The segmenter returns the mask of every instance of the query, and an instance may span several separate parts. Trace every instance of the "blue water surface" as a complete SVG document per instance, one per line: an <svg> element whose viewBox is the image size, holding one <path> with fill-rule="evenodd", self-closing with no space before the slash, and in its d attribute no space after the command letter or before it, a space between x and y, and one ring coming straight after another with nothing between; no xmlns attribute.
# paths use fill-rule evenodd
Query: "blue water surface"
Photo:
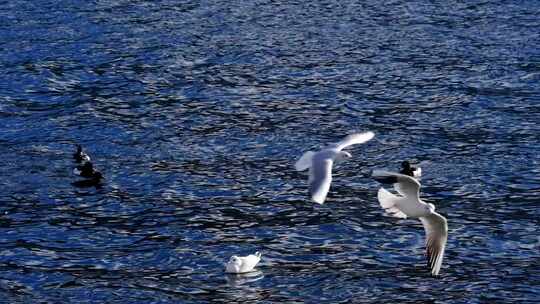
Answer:
<svg viewBox="0 0 540 304"><path fill-rule="evenodd" d="M252 1L19 0L0 3L0 303L302 303L537 303L540 296L540 118L540 3L536 1L348 1ZM399 220L385 216L375 197L380 185L368 176L375 167L396 171L404 159L423 166L422 196L449 220L449 238L440 277L431 277L424 255L424 232L418 219ZM306 174L294 171L293 163L303 152L336 141L355 131L374 130L375 140L350 148L353 158L335 167L334 181L326 203L320 207L308 201ZM76 143L84 146L106 178L102 188L75 188L72 155ZM264 254L257 272L243 276L225 275L224 264L232 254L246 255L258 250Z"/></svg>

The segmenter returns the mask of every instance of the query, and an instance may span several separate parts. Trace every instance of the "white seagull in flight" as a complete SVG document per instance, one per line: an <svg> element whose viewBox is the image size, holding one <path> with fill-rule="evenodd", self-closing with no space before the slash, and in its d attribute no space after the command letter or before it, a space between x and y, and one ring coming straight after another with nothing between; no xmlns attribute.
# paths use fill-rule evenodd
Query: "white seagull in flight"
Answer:
<svg viewBox="0 0 540 304"><path fill-rule="evenodd" d="M430 203L426 203L421 200L419 196L420 184L415 178L402 174L389 172L380 170L376 170L372 172L372 177L379 182L387 184L394 184L394 187L400 196L395 195L380 187L378 193L378 199L381 206L386 212L395 217L402 218L419 218L423 225L426 236L426 253L428 261L428 267L430 267L432 275L437 276L441 267L448 235L448 228L446 218L435 212L435 206Z"/></svg>
<svg viewBox="0 0 540 304"><path fill-rule="evenodd" d="M296 162L295 167L297 171L302 171L309 168L309 177L308 181L311 200L319 204L323 204L329 191L332 179L332 167L334 162L338 162L351 157L351 154L341 150L351 145L365 143L374 137L374 132L367 132L349 135L339 142L328 146L317 152L309 151L304 153L300 159Z"/></svg>

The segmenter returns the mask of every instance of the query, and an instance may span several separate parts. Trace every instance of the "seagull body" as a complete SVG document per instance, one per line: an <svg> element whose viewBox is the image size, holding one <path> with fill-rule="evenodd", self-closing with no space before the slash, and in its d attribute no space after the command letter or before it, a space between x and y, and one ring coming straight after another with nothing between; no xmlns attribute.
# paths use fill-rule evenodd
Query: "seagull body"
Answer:
<svg viewBox="0 0 540 304"><path fill-rule="evenodd" d="M72 170L74 174L85 178L86 179L76 181L72 183L73 186L80 187L90 187L94 186L97 188L101 187L101 180L104 178L100 171L95 170L89 156L83 150L81 145L77 144L76 147L76 151L73 155L74 160L78 163L83 163L77 166Z"/></svg>
<svg viewBox="0 0 540 304"><path fill-rule="evenodd" d="M77 163L85 162L89 162L90 161L90 157L82 150L82 146L77 144L76 146L77 150L76 151L73 155L73 157Z"/></svg>
<svg viewBox="0 0 540 304"><path fill-rule="evenodd" d="M397 196L389 192L385 188L380 188L378 194L378 199L381 206L386 212L395 217L402 218L418 218L422 222L426 235L426 252L428 264L434 276L438 275L441 267L448 235L447 219L435 212L435 205L423 202L419 196L420 183L414 178L403 174L395 173L379 170L374 170L372 176L374 179L382 183L389 184L394 184L395 189L401 195Z"/></svg>
<svg viewBox="0 0 540 304"><path fill-rule="evenodd" d="M366 132L349 135L339 142L328 146L317 152L309 151L305 152L299 160L295 164L296 171L301 171L309 169L309 177L308 181L311 200L319 204L323 204L329 191L332 179L332 168L334 163L351 157L351 154L342 150L350 145L365 143L374 137L374 132Z"/></svg>
<svg viewBox="0 0 540 304"><path fill-rule="evenodd" d="M256 252L255 254L251 254L247 256L242 257L234 255L230 258L229 262L226 265L226 273L245 273L253 271L254 267L258 264L261 258L261 252Z"/></svg>
<svg viewBox="0 0 540 304"><path fill-rule="evenodd" d="M101 186L101 180L103 179L103 175L99 172L98 171L94 171L94 173L91 178L76 181L71 184L74 186L83 188L88 187L90 187L95 186L93 187L100 188Z"/></svg>

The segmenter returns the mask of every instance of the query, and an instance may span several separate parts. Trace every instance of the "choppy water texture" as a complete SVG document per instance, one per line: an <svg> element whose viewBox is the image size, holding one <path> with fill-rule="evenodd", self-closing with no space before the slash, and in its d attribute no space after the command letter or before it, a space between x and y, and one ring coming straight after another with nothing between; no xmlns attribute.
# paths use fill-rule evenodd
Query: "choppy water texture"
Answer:
<svg viewBox="0 0 540 304"><path fill-rule="evenodd" d="M0 302L18 303L176 302L180 303L241 302L472 303L534 303L540 296L540 198L539 121L540 101L539 1L31 1L0 1L0 165ZM423 256L424 232L419 221L385 217L376 200L377 183L368 177L373 168L397 170L402 159L423 164L422 195L449 219L449 240L440 278L431 278ZM369 144L352 147L353 159L335 168L335 180L325 206L316 206L307 199L306 175L294 171L292 164L305 150L342 139L347 133L372 129L377 135ZM72 187L74 143L83 144L107 179L102 189ZM257 272L245 277L224 274L224 263L233 253L244 255L260 250L264 255Z"/></svg>

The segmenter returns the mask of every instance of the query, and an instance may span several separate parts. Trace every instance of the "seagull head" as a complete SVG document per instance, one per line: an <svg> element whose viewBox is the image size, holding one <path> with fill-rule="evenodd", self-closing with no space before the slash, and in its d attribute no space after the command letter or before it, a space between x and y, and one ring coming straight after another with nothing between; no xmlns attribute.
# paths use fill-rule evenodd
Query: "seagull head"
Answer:
<svg viewBox="0 0 540 304"><path fill-rule="evenodd" d="M85 153L82 153L82 160L86 162L89 162L90 161L90 157Z"/></svg>
<svg viewBox="0 0 540 304"><path fill-rule="evenodd" d="M411 167L410 163L408 162L410 161L403 161L401 164L402 168L405 169L410 169Z"/></svg>
<svg viewBox="0 0 540 304"><path fill-rule="evenodd" d="M337 153L335 159L336 162L339 161L345 160L352 157L352 155L348 152L345 151L341 151Z"/></svg>
<svg viewBox="0 0 540 304"><path fill-rule="evenodd" d="M229 261L230 264L238 264L240 262L240 258L239 260L238 256L234 255L232 256L231 257Z"/></svg>
<svg viewBox="0 0 540 304"><path fill-rule="evenodd" d="M230 257L230 259L226 265L226 272L231 273L239 273L242 265L242 261L241 260L238 256L234 255Z"/></svg>

